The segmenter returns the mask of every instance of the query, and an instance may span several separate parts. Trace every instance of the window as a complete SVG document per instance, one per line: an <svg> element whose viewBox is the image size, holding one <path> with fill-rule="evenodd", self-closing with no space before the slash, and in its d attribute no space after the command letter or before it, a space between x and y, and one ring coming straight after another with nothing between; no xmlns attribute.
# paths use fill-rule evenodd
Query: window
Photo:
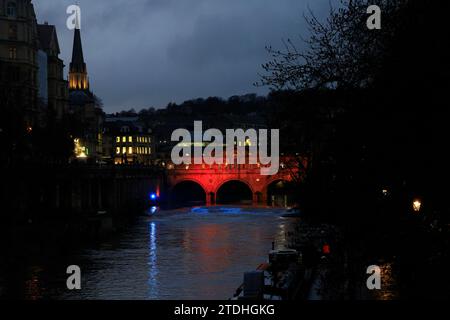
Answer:
<svg viewBox="0 0 450 320"><path fill-rule="evenodd" d="M130 147L129 146L128 151L129 154L133 154L133 149L134 148Z"/></svg>
<svg viewBox="0 0 450 320"><path fill-rule="evenodd" d="M9 50L9 58L12 60L16 60L17 58L17 48L13 47L10 47Z"/></svg>
<svg viewBox="0 0 450 320"><path fill-rule="evenodd" d="M128 142L132 143L133 141L132 137L130 135L128 138Z"/></svg>
<svg viewBox="0 0 450 320"><path fill-rule="evenodd" d="M126 142L126 137L122 137L122 142L126 143L124 142Z"/></svg>
<svg viewBox="0 0 450 320"><path fill-rule="evenodd" d="M120 154L120 147L116 147L116 154Z"/></svg>
<svg viewBox="0 0 450 320"><path fill-rule="evenodd" d="M122 149L122 153L125 154L126 154L126 147L123 147Z"/></svg>
<svg viewBox="0 0 450 320"><path fill-rule="evenodd" d="M8 36L10 40L17 40L17 25L15 24L10 24L9 27L9 31Z"/></svg>
<svg viewBox="0 0 450 320"><path fill-rule="evenodd" d="M121 139L120 141L120 137L116 137L116 142L119 143L120 143Z"/></svg>
<svg viewBox="0 0 450 320"><path fill-rule="evenodd" d="M16 17L17 15L17 8L16 3L12 2L8 2L7 7L7 16L10 17Z"/></svg>

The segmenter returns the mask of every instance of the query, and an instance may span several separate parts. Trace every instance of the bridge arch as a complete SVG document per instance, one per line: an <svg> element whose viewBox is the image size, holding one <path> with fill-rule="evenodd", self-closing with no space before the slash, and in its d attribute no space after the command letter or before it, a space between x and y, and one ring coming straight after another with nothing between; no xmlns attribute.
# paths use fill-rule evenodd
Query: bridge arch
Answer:
<svg viewBox="0 0 450 320"><path fill-rule="evenodd" d="M220 183L215 192L217 204L235 204L239 203L252 204L254 196L254 192L253 188L250 183L244 180L238 179L230 179Z"/></svg>
<svg viewBox="0 0 450 320"><path fill-rule="evenodd" d="M208 193L206 188L200 182L193 179L184 179L179 181L171 188L170 197L171 203L178 206L184 206L203 205L207 204L208 200Z"/></svg>
<svg viewBox="0 0 450 320"><path fill-rule="evenodd" d="M293 198L294 191L291 185L289 180L280 177L278 178L274 178L267 182L264 191L267 197L267 205L271 206L282 207L293 205L293 201L294 197Z"/></svg>

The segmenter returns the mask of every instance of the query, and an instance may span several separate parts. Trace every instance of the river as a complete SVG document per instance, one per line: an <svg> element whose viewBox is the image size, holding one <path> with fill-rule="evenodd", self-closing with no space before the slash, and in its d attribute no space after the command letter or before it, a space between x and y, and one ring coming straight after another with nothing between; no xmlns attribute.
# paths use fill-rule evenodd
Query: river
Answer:
<svg viewBox="0 0 450 320"><path fill-rule="evenodd" d="M237 207L212 207L161 211L150 217L142 217L118 234L108 239L75 251L64 256L7 268L9 273L0 270L0 297L5 298L36 299L167 299L171 300L214 299L228 299L242 282L244 272L254 270L261 263L266 261L273 240L278 248L284 247L285 233L292 229L294 220L280 217L283 211L279 209L272 209ZM66 268L70 265L77 265L81 268L82 289L70 291L66 288Z"/></svg>

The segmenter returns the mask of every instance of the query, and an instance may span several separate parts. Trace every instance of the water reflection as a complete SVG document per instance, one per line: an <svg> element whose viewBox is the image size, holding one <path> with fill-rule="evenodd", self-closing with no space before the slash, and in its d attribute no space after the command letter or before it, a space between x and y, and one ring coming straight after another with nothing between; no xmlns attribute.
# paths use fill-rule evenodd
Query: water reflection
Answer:
<svg viewBox="0 0 450 320"><path fill-rule="evenodd" d="M18 275L3 288L0 281L0 292L9 292L18 287L26 287L20 298L38 299L42 298L63 299L228 299L243 280L243 272L255 269L260 263L266 261L272 242L276 242L279 246L283 246L284 233L290 230L294 220L281 218L282 210L215 207L190 210L157 211L155 215L143 217L119 235L60 259L50 259L24 277ZM82 291L68 291L65 285L66 278L65 269L72 264L79 265L82 271ZM5 277L0 270L0 278Z"/></svg>
<svg viewBox="0 0 450 320"><path fill-rule="evenodd" d="M37 266L30 267L30 271L29 278L25 283L25 299L30 300L38 300L43 298L43 289L41 286L41 277L40 273L43 272L41 268Z"/></svg>
<svg viewBox="0 0 450 320"><path fill-rule="evenodd" d="M157 252L157 240L156 227L156 223L152 222L149 224L150 228L149 253L149 290L149 299L157 299L159 295L158 293L159 289L158 279Z"/></svg>

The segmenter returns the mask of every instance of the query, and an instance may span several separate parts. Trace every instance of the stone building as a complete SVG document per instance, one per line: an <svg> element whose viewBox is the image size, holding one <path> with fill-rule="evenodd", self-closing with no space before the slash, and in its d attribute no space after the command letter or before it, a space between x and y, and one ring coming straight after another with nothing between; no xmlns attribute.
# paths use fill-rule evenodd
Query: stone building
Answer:
<svg viewBox="0 0 450 320"><path fill-rule="evenodd" d="M56 119L61 120L63 116L67 111L68 103L68 83L64 78L64 62L59 58L60 50L57 34L55 26L45 23L43 24L38 24L37 28L39 37L40 49L45 52L47 67L47 88L48 92L47 97L47 104L49 109L53 111Z"/></svg>
<svg viewBox="0 0 450 320"><path fill-rule="evenodd" d="M105 161L116 164L116 165L125 164L152 165L154 158L155 142L152 134L152 130L148 128L145 124L139 121L137 117L118 117L108 116L105 121L105 137L104 141Z"/></svg>
<svg viewBox="0 0 450 320"><path fill-rule="evenodd" d="M64 63L59 57L60 51L55 27L47 24L38 25L33 5L30 0L0 0L0 100L3 108L14 108L16 112L22 116L27 127L45 126L50 110L54 114L56 119L61 119L67 107L67 83L64 79L63 73Z"/></svg>
<svg viewBox="0 0 450 320"><path fill-rule="evenodd" d="M26 125L30 127L39 124L40 113L38 101L38 70L37 53L39 49L39 40L37 30L36 18L33 5L30 0L0 0L0 102L2 108L15 108L15 112L19 112L25 121Z"/></svg>

